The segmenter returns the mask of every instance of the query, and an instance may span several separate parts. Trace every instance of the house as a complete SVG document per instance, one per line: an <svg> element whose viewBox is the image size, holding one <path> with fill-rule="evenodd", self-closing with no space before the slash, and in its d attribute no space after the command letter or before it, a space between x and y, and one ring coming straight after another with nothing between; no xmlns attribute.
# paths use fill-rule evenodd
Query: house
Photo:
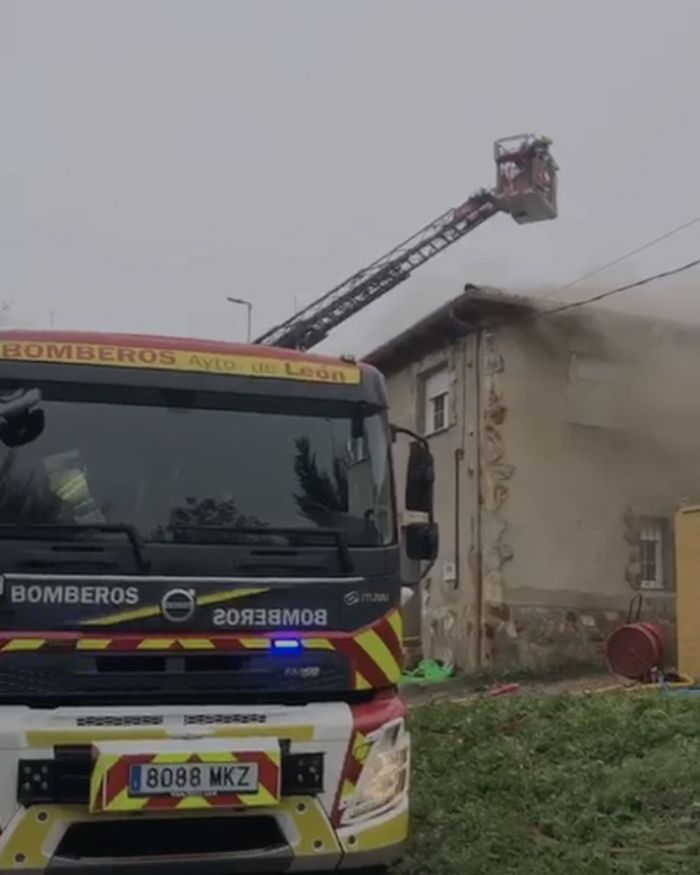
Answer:
<svg viewBox="0 0 700 875"><path fill-rule="evenodd" d="M420 640L422 655L469 667L515 664L533 666L599 662L607 635L632 612L659 621L671 639L674 616L673 518L679 505L700 502L700 329L585 307L545 316L535 301L468 286L464 293L365 357L387 377L392 420L427 435L436 463L435 503L440 532L440 556L406 610L408 644ZM404 448L396 442L399 479L405 462Z"/></svg>

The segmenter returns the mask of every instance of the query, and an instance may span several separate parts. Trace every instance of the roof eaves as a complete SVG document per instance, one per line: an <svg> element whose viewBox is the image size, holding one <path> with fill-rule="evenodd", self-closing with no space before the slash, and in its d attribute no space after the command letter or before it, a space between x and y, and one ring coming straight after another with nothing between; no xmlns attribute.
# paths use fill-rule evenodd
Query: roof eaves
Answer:
<svg viewBox="0 0 700 875"><path fill-rule="evenodd" d="M444 346L490 320L533 312L534 304L526 298L506 295L494 289L466 285L463 293L449 301L362 358L384 372L395 372L411 362L434 350Z"/></svg>

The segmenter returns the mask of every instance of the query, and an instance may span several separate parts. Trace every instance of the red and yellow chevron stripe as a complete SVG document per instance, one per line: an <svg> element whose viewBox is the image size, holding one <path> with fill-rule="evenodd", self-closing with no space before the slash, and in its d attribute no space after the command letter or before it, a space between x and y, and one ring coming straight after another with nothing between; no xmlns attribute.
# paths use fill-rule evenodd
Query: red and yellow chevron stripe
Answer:
<svg viewBox="0 0 700 875"><path fill-rule="evenodd" d="M229 652L254 650L259 651L271 649L275 635L269 633L254 635L224 633L172 635L165 634L123 633L115 634L71 632L0 633L0 659L3 653L45 651L118 652L208 651ZM397 684L402 666L402 622L399 610L392 610L388 615L371 625L354 633L300 634L300 642L305 650L335 651L345 656L351 669L351 689L365 690Z"/></svg>
<svg viewBox="0 0 700 875"><path fill-rule="evenodd" d="M125 754L101 753L96 749L96 758L91 778L89 811L95 813L206 809L266 806L278 804L281 792L281 759L279 751L255 751L168 752L148 754ZM129 780L130 768L135 765L168 764L175 766L187 763L258 764L259 787L256 793L188 796L167 795L147 796L132 796L129 792Z"/></svg>
<svg viewBox="0 0 700 875"><path fill-rule="evenodd" d="M337 639L335 643L337 650L346 655L354 671L353 689L359 690L377 688L396 684L400 678L402 667L402 619L399 610L394 610L375 624L344 638Z"/></svg>

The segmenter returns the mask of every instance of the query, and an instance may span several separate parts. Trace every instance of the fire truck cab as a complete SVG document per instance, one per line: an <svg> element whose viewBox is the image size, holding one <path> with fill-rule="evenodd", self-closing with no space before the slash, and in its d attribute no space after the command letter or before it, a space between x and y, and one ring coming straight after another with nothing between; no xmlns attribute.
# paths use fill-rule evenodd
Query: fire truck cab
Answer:
<svg viewBox="0 0 700 875"><path fill-rule="evenodd" d="M366 365L271 348L141 336L4 332L0 342L0 873L165 873L172 875L360 869L388 865L399 855L407 834L410 747L404 707L397 693L402 653L401 569L435 557L431 455L419 438L411 445L406 504L425 517L399 532L385 389L380 374Z"/></svg>

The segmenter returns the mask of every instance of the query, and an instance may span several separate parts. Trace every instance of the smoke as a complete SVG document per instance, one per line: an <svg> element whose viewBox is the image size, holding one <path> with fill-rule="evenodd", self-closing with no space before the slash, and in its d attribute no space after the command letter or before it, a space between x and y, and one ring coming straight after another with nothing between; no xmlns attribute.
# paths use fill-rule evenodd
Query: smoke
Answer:
<svg viewBox="0 0 700 875"><path fill-rule="evenodd" d="M700 372L700 296L689 281L656 288L653 308L590 306L539 319L518 329L533 343L567 366L568 415L572 422L589 427L589 436L596 432L600 439L615 442L620 466L636 463L640 483L667 481L678 500L686 496L700 501L700 393L698 383ZM597 293L589 286L584 290L578 288L576 298ZM682 319L672 317L673 312L691 313ZM539 306L550 307L557 302L550 298Z"/></svg>

